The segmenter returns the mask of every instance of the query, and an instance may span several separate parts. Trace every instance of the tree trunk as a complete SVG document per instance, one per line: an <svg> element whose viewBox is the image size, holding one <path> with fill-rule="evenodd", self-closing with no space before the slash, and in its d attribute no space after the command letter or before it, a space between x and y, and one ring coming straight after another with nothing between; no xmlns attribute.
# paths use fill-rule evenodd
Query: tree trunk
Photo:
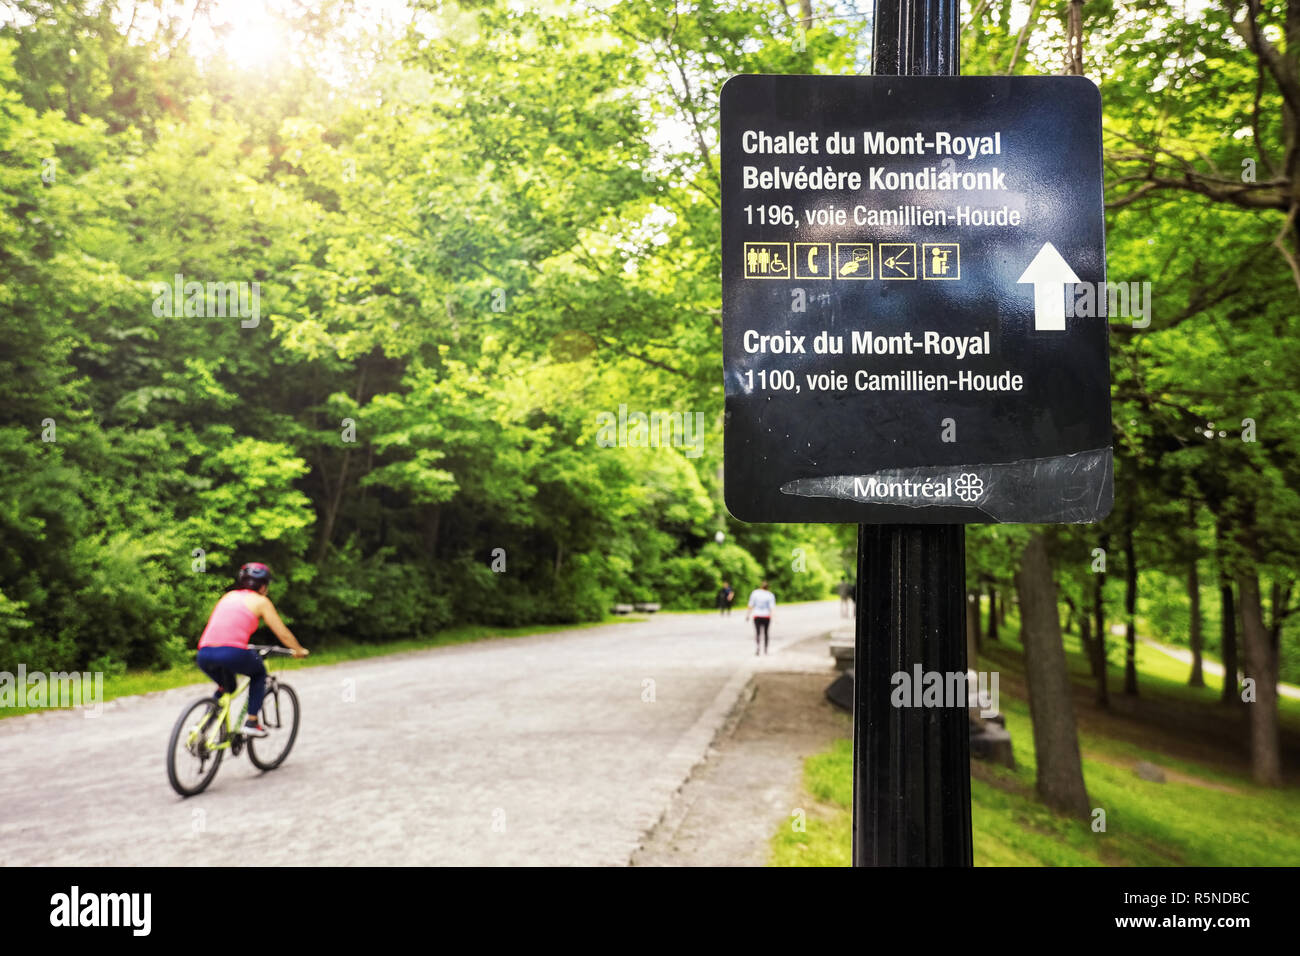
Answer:
<svg viewBox="0 0 1300 956"><path fill-rule="evenodd" d="M327 497L326 511L323 517L313 557L313 563L319 565L324 558L331 543L337 517L347 486L346 481L351 447L344 446L337 481L331 490L327 476L322 465L322 475ZM362 361L358 366L358 379L356 388L355 401L360 404L363 396L367 369Z"/></svg>
<svg viewBox="0 0 1300 956"><path fill-rule="evenodd" d="M1007 622L1007 603L1008 595L1004 594L1003 593L998 610L999 626L1005 626Z"/></svg>
<svg viewBox="0 0 1300 956"><path fill-rule="evenodd" d="M1082 7L1084 0L1070 0L1067 24L1067 45L1065 74L1070 75L1083 75Z"/></svg>
<svg viewBox="0 0 1300 956"><path fill-rule="evenodd" d="M1236 613L1232 583L1225 578L1221 584L1221 654L1224 671L1224 680L1221 698L1222 704L1235 705L1240 702L1238 678L1239 665L1236 635Z"/></svg>
<svg viewBox="0 0 1300 956"><path fill-rule="evenodd" d="M1082 819L1089 817L1090 807L1082 772L1070 682L1059 624L1056 588L1045 543L1041 533L1033 533L1025 547L1016 577L1026 669L1026 677L1033 730L1039 796L1048 806Z"/></svg>
<svg viewBox="0 0 1300 956"><path fill-rule="evenodd" d="M1203 644L1198 561L1194 556L1189 564L1188 583L1189 609L1189 638L1193 660L1189 683L1193 687L1204 687L1202 651L1203 653Z"/></svg>
<svg viewBox="0 0 1300 956"><path fill-rule="evenodd" d="M1107 645L1104 592L1105 572L1095 573L1093 601L1093 611L1096 636L1093 645L1093 670L1097 681L1096 702L1100 708L1109 708ZM1103 551L1109 541L1104 535L1102 541Z"/></svg>
<svg viewBox="0 0 1300 956"><path fill-rule="evenodd" d="M436 556L436 550L439 542L441 513L441 505L433 505L426 526L426 547L428 556L432 561Z"/></svg>
<svg viewBox="0 0 1300 956"><path fill-rule="evenodd" d="M988 586L989 606L987 630L988 639L993 642L999 642L999 614L997 608L999 598L997 588L991 584Z"/></svg>
<svg viewBox="0 0 1300 956"><path fill-rule="evenodd" d="M1136 664L1136 625L1135 620L1137 597L1137 569L1131 517L1125 536L1125 581L1126 653L1124 683L1124 694L1138 696L1138 684Z"/></svg>
<svg viewBox="0 0 1300 956"><path fill-rule="evenodd" d="M1216 499L1206 501L1216 516L1215 525L1215 544L1216 562L1220 588L1220 620L1221 624L1220 655L1224 670L1221 703L1233 708L1241 704L1239 692L1239 672L1240 666L1237 641L1239 609L1235 605L1232 573L1229 564L1229 552L1228 543L1229 525L1220 502Z"/></svg>
<svg viewBox="0 0 1300 956"><path fill-rule="evenodd" d="M1090 674L1094 679L1097 675L1097 664L1096 655L1093 647L1092 624L1091 610L1087 606L1086 593L1082 605L1079 611L1079 629L1081 648L1089 666Z"/></svg>
<svg viewBox="0 0 1300 956"><path fill-rule="evenodd" d="M1271 596L1270 607L1271 615L1269 630L1273 652L1278 654L1280 646L1280 639L1283 623L1288 611L1292 589L1292 585L1289 581L1284 588L1279 580L1274 579L1271 585Z"/></svg>
<svg viewBox="0 0 1300 956"><path fill-rule="evenodd" d="M1246 676L1254 681L1255 700L1249 705L1252 776L1257 783L1267 786L1281 786L1281 772L1278 725L1276 660L1272 651L1270 635L1264 624L1257 571L1252 570L1237 577L1242 617Z"/></svg>
<svg viewBox="0 0 1300 956"><path fill-rule="evenodd" d="M325 512L318 535L317 542L313 557L313 563L319 565L323 560L330 545L336 520L346 487L346 481L350 448L345 448L343 452L337 481L329 494Z"/></svg>

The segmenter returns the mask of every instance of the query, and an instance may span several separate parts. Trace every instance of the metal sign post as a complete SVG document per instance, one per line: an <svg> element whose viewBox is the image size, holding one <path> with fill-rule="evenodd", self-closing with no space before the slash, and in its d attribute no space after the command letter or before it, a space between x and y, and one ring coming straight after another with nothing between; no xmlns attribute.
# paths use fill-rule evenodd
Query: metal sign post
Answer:
<svg viewBox="0 0 1300 956"><path fill-rule="evenodd" d="M964 525L875 525L859 524L855 646L854 721L853 865L973 866L969 766L969 719L966 707L893 707L894 673L966 673ZM876 75L954 75L959 73L959 0L876 0L871 71Z"/></svg>

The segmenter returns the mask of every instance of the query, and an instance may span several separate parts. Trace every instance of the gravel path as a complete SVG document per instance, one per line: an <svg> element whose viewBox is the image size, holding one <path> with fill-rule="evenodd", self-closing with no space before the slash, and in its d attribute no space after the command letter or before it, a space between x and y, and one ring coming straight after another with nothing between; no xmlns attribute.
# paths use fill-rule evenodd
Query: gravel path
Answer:
<svg viewBox="0 0 1300 956"><path fill-rule="evenodd" d="M168 733L182 706L206 689L198 686L111 701L96 719L71 711L0 720L0 865L273 864L626 865L706 751L756 668L769 662L753 656L752 634L741 613L733 616L659 614L649 621L470 644L295 671L287 677L302 699L303 724L295 749L281 769L262 775L242 756L225 762L208 792L184 801L167 784L164 761ZM778 607L772 652L830 631L839 621L836 602Z"/></svg>
<svg viewBox="0 0 1300 956"><path fill-rule="evenodd" d="M766 866L771 852L771 840L779 828L793 824L793 810L806 808L802 786L804 758L827 748L838 737L852 736L851 718L827 702L823 692L835 675L825 636L812 638L765 659L707 756L673 800L672 806L633 857L634 866Z"/></svg>

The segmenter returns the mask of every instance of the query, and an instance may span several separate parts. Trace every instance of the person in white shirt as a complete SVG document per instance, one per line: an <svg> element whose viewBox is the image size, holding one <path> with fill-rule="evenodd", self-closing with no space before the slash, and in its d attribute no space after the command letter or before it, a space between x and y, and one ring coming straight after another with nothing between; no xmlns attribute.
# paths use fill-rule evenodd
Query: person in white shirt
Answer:
<svg viewBox="0 0 1300 956"><path fill-rule="evenodd" d="M752 616L755 625L756 655L760 653L767 653L770 624L776 602L774 594L768 590L768 582L764 579L757 590L752 591L748 601L747 620Z"/></svg>

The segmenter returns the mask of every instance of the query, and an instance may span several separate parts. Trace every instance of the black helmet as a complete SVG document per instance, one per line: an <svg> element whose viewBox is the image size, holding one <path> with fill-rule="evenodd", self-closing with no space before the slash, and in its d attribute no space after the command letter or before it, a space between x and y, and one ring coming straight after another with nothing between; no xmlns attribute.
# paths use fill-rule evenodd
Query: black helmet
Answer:
<svg viewBox="0 0 1300 956"><path fill-rule="evenodd" d="M250 562L241 566L237 575L237 586L241 588L257 589L264 585L269 584L272 579L271 570L267 565L259 562Z"/></svg>

